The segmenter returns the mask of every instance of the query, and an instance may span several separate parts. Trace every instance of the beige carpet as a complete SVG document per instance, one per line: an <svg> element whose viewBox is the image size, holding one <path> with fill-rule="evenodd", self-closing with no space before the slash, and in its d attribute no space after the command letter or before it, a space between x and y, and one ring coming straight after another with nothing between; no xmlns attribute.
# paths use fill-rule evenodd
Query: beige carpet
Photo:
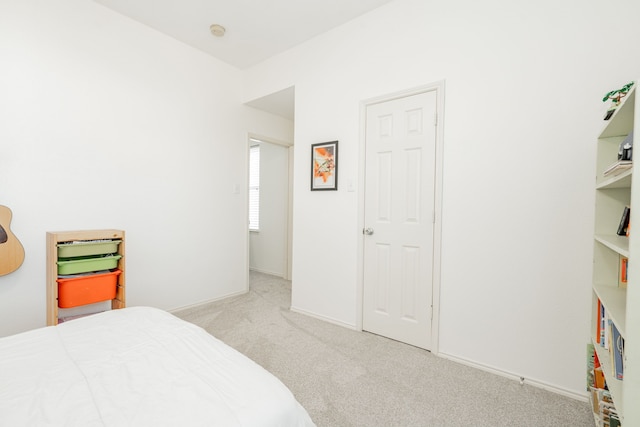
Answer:
<svg viewBox="0 0 640 427"><path fill-rule="evenodd" d="M426 351L364 332L355 331L289 311L291 283L272 276L251 272L251 290L248 294L176 312L177 316L198 325L263 366L288 386L318 426L348 427L353 426L381 427L398 426L514 426L521 427L561 426L592 427L594 423L588 404L565 397L505 378L439 358Z"/></svg>

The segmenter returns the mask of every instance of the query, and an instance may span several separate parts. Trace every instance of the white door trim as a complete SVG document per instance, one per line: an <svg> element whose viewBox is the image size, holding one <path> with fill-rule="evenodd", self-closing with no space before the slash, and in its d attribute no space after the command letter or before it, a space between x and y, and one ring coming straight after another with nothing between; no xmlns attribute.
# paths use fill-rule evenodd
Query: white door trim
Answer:
<svg viewBox="0 0 640 427"><path fill-rule="evenodd" d="M287 181L288 197L287 208L287 222L285 240L285 251L284 256L285 264L283 274L284 280L291 280L292 274L292 269L293 211L293 150L294 144L291 142L287 142L250 132L247 135L246 171L247 181L249 173L249 149L251 145L251 140L255 140L282 146L287 148L288 164ZM249 291L250 249L250 233L247 226L246 241L247 239L246 261L247 281L246 290ZM248 191L246 197L246 224L248 225L249 221L248 216Z"/></svg>
<svg viewBox="0 0 640 427"><path fill-rule="evenodd" d="M366 126L366 111L368 106L379 103L432 91L436 91L436 104L437 114L435 119L437 126L436 132L435 197L434 205L435 217L433 243L433 304L431 328L432 338L431 352L437 355L439 346L439 332L441 265L442 217L443 162L444 126L444 101L445 81L441 80L430 84L361 101L360 106L359 166L358 185L359 190L358 203L358 233L364 228L365 204L365 170ZM358 241L358 270L356 296L357 305L356 330L362 330L363 322L364 263L364 238L362 234Z"/></svg>

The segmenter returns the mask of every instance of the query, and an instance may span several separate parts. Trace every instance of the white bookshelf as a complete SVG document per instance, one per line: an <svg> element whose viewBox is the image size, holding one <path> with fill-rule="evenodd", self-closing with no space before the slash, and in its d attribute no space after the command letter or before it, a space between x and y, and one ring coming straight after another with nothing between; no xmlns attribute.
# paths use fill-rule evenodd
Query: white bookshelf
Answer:
<svg viewBox="0 0 640 427"><path fill-rule="evenodd" d="M639 123L637 117L640 110L636 101L636 82L610 120L606 121L598 138L596 168L596 191L591 322L591 338L601 363L607 384L624 426L640 426L640 349L640 175L631 169L614 176L604 176L603 171L617 160L619 145ZM599 299L609 316L625 340L624 380L615 379L610 353L599 345L595 336L598 316L597 303ZM616 234L624 206L631 207L630 232L628 237ZM628 258L627 284L620 283L620 261L622 257Z"/></svg>

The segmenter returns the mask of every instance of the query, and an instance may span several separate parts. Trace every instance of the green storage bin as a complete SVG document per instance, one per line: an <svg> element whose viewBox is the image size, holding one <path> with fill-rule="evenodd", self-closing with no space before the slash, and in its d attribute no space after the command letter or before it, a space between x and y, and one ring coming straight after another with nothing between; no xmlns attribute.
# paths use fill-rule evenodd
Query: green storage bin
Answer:
<svg viewBox="0 0 640 427"><path fill-rule="evenodd" d="M118 261L122 256L120 255L108 255L101 257L86 257L67 259L59 259L57 263L58 265L58 274L66 275L73 274L96 271L113 269L117 267Z"/></svg>
<svg viewBox="0 0 640 427"><path fill-rule="evenodd" d="M58 258L64 258L81 257L86 256L99 255L115 253L118 251L118 246L121 242L121 240L102 240L98 241L87 241L67 242L58 244Z"/></svg>

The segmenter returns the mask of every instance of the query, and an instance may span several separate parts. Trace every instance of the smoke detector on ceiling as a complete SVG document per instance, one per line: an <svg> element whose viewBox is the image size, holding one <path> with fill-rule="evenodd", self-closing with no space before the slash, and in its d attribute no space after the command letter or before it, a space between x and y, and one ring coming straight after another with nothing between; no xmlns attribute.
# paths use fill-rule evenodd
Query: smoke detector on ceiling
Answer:
<svg viewBox="0 0 640 427"><path fill-rule="evenodd" d="M226 29L222 26L218 24L214 24L210 26L210 30L213 35L219 37L221 37L225 35Z"/></svg>

